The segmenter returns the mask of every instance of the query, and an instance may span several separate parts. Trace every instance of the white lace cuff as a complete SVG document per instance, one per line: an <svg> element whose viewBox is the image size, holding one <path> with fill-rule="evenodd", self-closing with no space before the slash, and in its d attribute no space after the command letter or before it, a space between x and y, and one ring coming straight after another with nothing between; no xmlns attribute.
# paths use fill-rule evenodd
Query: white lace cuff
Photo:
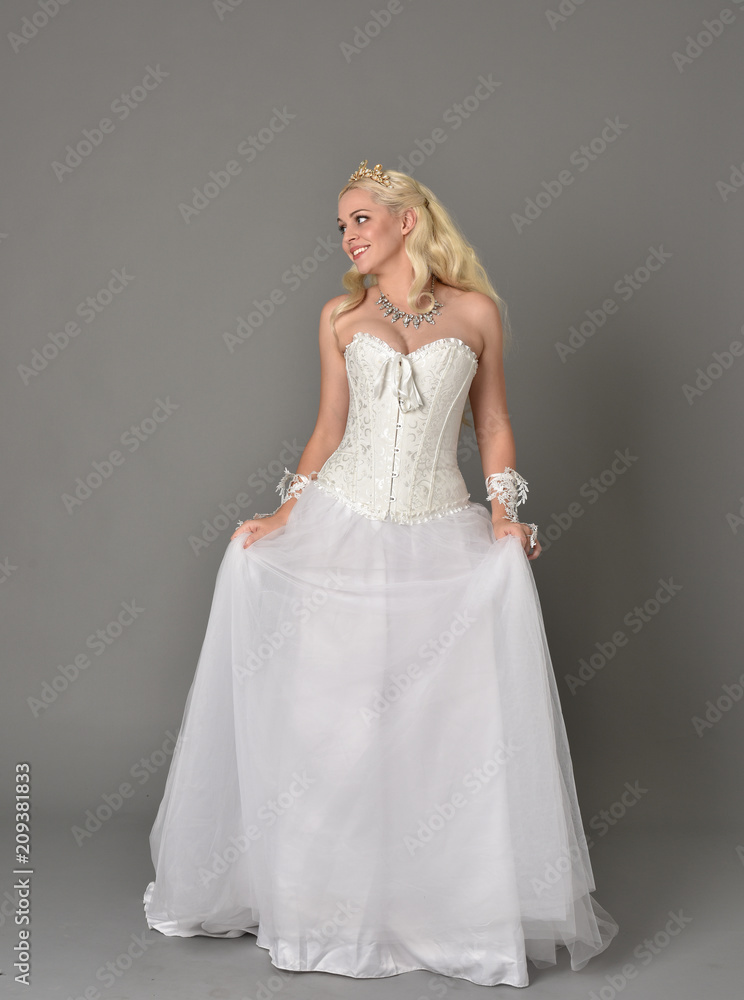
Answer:
<svg viewBox="0 0 744 1000"><path fill-rule="evenodd" d="M506 467L504 472L491 474L486 478L487 500L496 500L505 507L505 516L512 521L518 522L517 507L527 499L528 485L524 478L512 468Z"/></svg>
<svg viewBox="0 0 744 1000"><path fill-rule="evenodd" d="M276 487L276 491L280 493L281 501L278 507L273 511L267 514L262 514L258 513L254 514L254 519L271 516L277 512L288 499L297 499L313 476L317 476L317 471L314 471L307 475L297 473L293 474L290 470L285 467L285 472Z"/></svg>

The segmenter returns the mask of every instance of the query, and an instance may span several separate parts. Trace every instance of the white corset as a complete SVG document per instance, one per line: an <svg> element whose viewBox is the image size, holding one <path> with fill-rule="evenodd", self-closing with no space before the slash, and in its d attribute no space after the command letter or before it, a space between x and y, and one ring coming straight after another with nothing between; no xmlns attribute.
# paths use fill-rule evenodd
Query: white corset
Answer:
<svg viewBox="0 0 744 1000"><path fill-rule="evenodd" d="M347 422L342 440L318 472L315 483L369 518L408 523L426 520L468 507L470 496L456 460L461 419L470 386L478 366L477 355L461 340L450 337L433 341L408 354L400 353L374 334L356 332L345 352L350 397Z"/></svg>

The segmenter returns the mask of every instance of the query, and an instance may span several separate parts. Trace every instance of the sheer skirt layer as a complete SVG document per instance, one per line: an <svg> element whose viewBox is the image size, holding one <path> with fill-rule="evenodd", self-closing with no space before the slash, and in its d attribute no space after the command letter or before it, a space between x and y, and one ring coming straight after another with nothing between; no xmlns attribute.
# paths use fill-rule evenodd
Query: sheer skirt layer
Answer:
<svg viewBox="0 0 744 1000"><path fill-rule="evenodd" d="M618 925L589 895L595 888L578 806L567 740L532 571L516 538L494 540L488 510L477 504L427 522L405 525L365 518L310 482L283 527L243 549L241 539L229 543L218 573L209 621L164 794L150 838L156 876L144 895L148 925L166 934L232 937L251 932L279 968L326 971L359 977L381 977L421 968L485 985L528 985L527 958L537 965L555 964L557 946L568 948L572 969L580 969L616 935Z"/></svg>

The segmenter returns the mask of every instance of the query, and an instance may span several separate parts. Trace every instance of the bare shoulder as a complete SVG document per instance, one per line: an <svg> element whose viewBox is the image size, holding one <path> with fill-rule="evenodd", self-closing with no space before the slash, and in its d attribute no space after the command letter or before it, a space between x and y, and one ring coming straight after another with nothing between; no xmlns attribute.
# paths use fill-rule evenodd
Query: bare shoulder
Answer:
<svg viewBox="0 0 744 1000"><path fill-rule="evenodd" d="M330 330L330 317L333 310L348 298L348 294L340 294L329 299L323 306L321 312L321 325L326 325Z"/></svg>
<svg viewBox="0 0 744 1000"><path fill-rule="evenodd" d="M483 350L489 349L501 351L503 340L503 329L500 311L497 303L488 295L482 292L472 290L452 289L447 290L451 293L451 300L457 311L460 318L472 333L474 339L478 341Z"/></svg>
<svg viewBox="0 0 744 1000"><path fill-rule="evenodd" d="M331 314L335 308L348 298L348 294L341 294L328 299L321 309L319 334L321 347L335 346L341 354L341 350L337 335L332 329L330 320Z"/></svg>
<svg viewBox="0 0 744 1000"><path fill-rule="evenodd" d="M478 327L482 329L490 327L501 328L501 319L498 305L489 295L478 291L462 291L458 300L458 305Z"/></svg>
<svg viewBox="0 0 744 1000"><path fill-rule="evenodd" d="M326 302L322 308L321 313L322 316L329 317L333 309L348 298L348 293L343 293L333 297Z"/></svg>

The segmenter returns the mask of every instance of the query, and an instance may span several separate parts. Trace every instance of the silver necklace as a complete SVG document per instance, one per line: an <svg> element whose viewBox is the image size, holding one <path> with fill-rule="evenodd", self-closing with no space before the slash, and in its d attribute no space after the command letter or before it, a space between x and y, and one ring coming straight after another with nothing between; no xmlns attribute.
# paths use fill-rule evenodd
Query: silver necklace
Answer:
<svg viewBox="0 0 744 1000"><path fill-rule="evenodd" d="M440 315L443 304L434 299L434 304L430 312L426 313L410 313L402 311L393 305L380 288L380 296L377 302L383 312L384 316L391 316L391 323L396 322L399 318L403 320L404 327L408 327L411 322L417 330L423 319L431 325L435 324L434 315ZM433 296L435 278L432 274L431 292Z"/></svg>

